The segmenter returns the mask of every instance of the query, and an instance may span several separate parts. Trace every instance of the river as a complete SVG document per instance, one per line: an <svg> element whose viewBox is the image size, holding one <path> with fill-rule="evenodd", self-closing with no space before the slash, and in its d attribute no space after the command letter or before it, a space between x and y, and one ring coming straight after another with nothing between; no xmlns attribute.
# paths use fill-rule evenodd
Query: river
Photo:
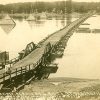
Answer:
<svg viewBox="0 0 100 100"><path fill-rule="evenodd" d="M69 40L67 44L67 46L65 50L64 55L61 59L56 59L55 63L58 63L58 70L56 74L51 74L50 77L67 77L84 78L96 78L94 79L100 78L100 71L99 73L100 67L100 45L100 36L99 32L97 33L94 32L94 34L92 31L88 33L89 32L77 32L75 31L73 35ZM10 55L10 59L15 58L21 50L25 49L26 45L32 41L37 44L40 41L50 34L51 34L58 30L62 28L67 24L65 23L70 23L70 21L73 21L77 19L78 18L73 18L65 20L56 20L55 18L51 20L46 20L31 21L27 21L24 19L14 19L16 26L8 26L10 25L4 26L0 26L0 51L8 51ZM93 16L86 20L85 23L89 23L86 25L81 25L80 27L88 28L91 30L96 29L100 29L100 23L99 25L100 15L95 15L97 16Z"/></svg>
<svg viewBox="0 0 100 100"><path fill-rule="evenodd" d="M31 42L34 42L36 44L47 36L62 28L66 25L66 21L64 20L57 20L54 18L51 20L46 20L46 19L35 21L27 21L24 19L14 19L14 20L16 24L15 26L13 25L0 25L0 51L8 51L10 55L10 59L15 58L17 55L18 57L18 52L23 51L21 50L25 49L26 45Z"/></svg>
<svg viewBox="0 0 100 100"><path fill-rule="evenodd" d="M80 28L89 28L90 32L74 32L73 36L70 38L67 44L67 46L65 50L64 55L62 59L58 59L54 62L59 64L58 65L59 68L56 74L52 74L51 77L66 77L83 78L96 79L100 79L100 31L99 28L100 30L100 26L99 22L100 20L100 15L95 15L91 17L84 22L85 23L84 25L80 25ZM93 32L94 29L98 29L99 31L97 32Z"/></svg>

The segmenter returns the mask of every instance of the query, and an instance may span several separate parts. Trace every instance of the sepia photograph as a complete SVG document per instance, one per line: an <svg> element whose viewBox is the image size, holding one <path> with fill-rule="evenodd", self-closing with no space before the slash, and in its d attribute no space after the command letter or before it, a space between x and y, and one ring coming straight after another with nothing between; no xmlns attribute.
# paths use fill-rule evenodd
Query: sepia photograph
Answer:
<svg viewBox="0 0 100 100"><path fill-rule="evenodd" d="M0 0L0 100L100 100L100 41L100 0Z"/></svg>

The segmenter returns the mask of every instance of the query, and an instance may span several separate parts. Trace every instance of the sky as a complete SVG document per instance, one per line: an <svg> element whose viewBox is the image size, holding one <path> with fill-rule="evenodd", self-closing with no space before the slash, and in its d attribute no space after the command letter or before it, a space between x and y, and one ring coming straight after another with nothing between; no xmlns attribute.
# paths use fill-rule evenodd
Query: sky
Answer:
<svg viewBox="0 0 100 100"><path fill-rule="evenodd" d="M61 0L0 0L0 4L6 4L11 3L24 2L30 2L43 1L49 2L58 1L63 1ZM81 2L100 2L100 0L74 0L72 1Z"/></svg>

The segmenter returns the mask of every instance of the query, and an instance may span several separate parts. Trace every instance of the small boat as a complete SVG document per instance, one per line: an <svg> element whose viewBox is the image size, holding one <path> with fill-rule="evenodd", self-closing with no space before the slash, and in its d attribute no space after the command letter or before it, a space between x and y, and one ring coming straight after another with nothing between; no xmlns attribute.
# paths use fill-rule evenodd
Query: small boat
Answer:
<svg viewBox="0 0 100 100"><path fill-rule="evenodd" d="M87 28L79 28L75 31L78 33L91 33L91 29Z"/></svg>
<svg viewBox="0 0 100 100"><path fill-rule="evenodd" d="M82 25L91 25L88 23L82 23Z"/></svg>
<svg viewBox="0 0 100 100"><path fill-rule="evenodd" d="M52 53L52 57L57 58L62 58L63 54L63 51L57 51L54 53Z"/></svg>
<svg viewBox="0 0 100 100"><path fill-rule="evenodd" d="M0 20L0 25L15 25L16 24L12 18L7 14L6 14L3 19Z"/></svg>
<svg viewBox="0 0 100 100"><path fill-rule="evenodd" d="M93 28L92 33L100 33L100 29L94 29Z"/></svg>
<svg viewBox="0 0 100 100"><path fill-rule="evenodd" d="M59 64L54 63L50 63L52 64L46 65L46 67L43 67L41 71L45 73L56 73L58 68L57 64L58 65Z"/></svg>
<svg viewBox="0 0 100 100"><path fill-rule="evenodd" d="M25 20L29 21L33 21L37 19L31 14L29 14L28 18Z"/></svg>
<svg viewBox="0 0 100 100"><path fill-rule="evenodd" d="M40 14L40 19L47 19L47 16L45 12L42 12L41 16Z"/></svg>
<svg viewBox="0 0 100 100"><path fill-rule="evenodd" d="M91 17L96 17L96 15L94 15Z"/></svg>

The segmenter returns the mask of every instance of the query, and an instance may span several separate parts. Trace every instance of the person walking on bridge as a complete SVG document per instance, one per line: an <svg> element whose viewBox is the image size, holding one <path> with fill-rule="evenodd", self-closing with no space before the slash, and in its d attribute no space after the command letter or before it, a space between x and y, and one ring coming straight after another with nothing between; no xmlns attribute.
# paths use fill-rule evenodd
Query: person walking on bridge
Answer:
<svg viewBox="0 0 100 100"><path fill-rule="evenodd" d="M10 74L11 70L11 66L9 65L5 65L5 72L6 74Z"/></svg>

